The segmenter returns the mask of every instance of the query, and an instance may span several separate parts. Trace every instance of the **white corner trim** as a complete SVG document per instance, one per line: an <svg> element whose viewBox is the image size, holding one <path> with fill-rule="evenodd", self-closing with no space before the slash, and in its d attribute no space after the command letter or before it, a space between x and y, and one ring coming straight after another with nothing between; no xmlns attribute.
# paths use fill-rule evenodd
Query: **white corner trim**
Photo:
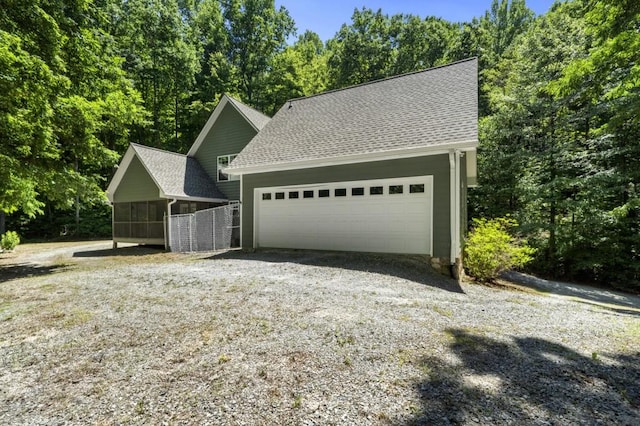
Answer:
<svg viewBox="0 0 640 426"><path fill-rule="evenodd" d="M177 199L173 199L173 200L168 202L167 205L167 229L165 230L167 237L167 245L165 248L165 250L171 251L171 247L172 243L171 238L171 208L173 204L177 202Z"/></svg>
<svg viewBox="0 0 640 426"><path fill-rule="evenodd" d="M467 153L466 165L467 169L467 185L469 188L478 186L477 157L477 150L472 150Z"/></svg>
<svg viewBox="0 0 640 426"><path fill-rule="evenodd" d="M240 242L239 247L242 248L243 244L243 228L242 224L243 214L243 198L244 194L243 187L243 178L241 174L240 179L240 200L238 208L239 208L239 232Z"/></svg>
<svg viewBox="0 0 640 426"><path fill-rule="evenodd" d="M394 150L362 154L356 154L338 157L334 157L319 159L297 161L285 163L223 169L224 173L235 175L251 174L280 171L322 167L377 161L381 161L433 155L447 154L452 149L463 151L475 150L478 144L478 140L468 140L432 146L427 146L412 148L406 148Z"/></svg>
<svg viewBox="0 0 640 426"><path fill-rule="evenodd" d="M194 156L220 115L224 108L229 102L229 97L225 94L223 94L220 100L214 109L204 126L191 147L186 156Z"/></svg>
<svg viewBox="0 0 640 426"><path fill-rule="evenodd" d="M253 188L253 227L252 244L252 248L254 249L258 248L257 241L258 229L259 223L258 219L259 215L259 204L260 188Z"/></svg>

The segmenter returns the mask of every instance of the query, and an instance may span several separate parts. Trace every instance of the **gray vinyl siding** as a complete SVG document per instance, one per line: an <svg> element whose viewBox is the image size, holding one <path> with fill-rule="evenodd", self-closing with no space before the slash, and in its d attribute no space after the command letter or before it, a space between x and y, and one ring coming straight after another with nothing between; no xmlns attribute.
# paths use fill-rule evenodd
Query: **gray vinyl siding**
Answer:
<svg viewBox="0 0 640 426"><path fill-rule="evenodd" d="M138 158L135 155L126 171L124 176L117 188L114 194L113 201L118 202L149 201L160 200L158 188Z"/></svg>
<svg viewBox="0 0 640 426"><path fill-rule="evenodd" d="M217 179L217 157L221 155L230 155L240 153L257 132L237 110L231 104L227 104L197 151L194 156L210 177L215 181L218 188L229 200L240 200L240 192L239 181L223 181L219 182Z"/></svg>
<svg viewBox="0 0 640 426"><path fill-rule="evenodd" d="M430 175L434 176L433 203L433 256L440 257L450 257L450 206L449 159L447 154L413 158L334 166L286 171L244 175L243 180L242 221L242 247L249 248L253 247L253 227L254 201L253 194L255 188L275 186L298 185L327 182L378 179Z"/></svg>

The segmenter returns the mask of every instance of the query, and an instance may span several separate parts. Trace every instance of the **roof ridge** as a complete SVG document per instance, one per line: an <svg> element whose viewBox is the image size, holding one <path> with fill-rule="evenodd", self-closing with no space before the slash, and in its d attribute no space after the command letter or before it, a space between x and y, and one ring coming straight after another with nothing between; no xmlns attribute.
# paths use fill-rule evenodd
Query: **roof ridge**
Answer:
<svg viewBox="0 0 640 426"><path fill-rule="evenodd" d="M298 101L321 96L347 90L391 80L434 70L451 66L457 65L479 59L475 56L449 63L428 68L382 78L340 88L333 89L323 92L306 96L288 99L285 103L289 102Z"/></svg>
<svg viewBox="0 0 640 426"><path fill-rule="evenodd" d="M140 148L152 150L167 154L171 154L179 156L188 156L185 154L183 154L158 148L157 147L153 147L141 144L132 142L130 142L130 145L134 147L134 150L136 147L140 147Z"/></svg>

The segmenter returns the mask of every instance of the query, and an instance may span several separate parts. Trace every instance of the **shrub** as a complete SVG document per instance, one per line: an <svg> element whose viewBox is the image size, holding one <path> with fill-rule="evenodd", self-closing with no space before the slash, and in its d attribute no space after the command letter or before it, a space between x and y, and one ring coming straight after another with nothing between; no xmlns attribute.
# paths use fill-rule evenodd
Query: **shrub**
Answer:
<svg viewBox="0 0 640 426"><path fill-rule="evenodd" d="M0 248L4 250L8 250L9 251L14 249L20 242L19 236L16 232L12 231L7 231L0 239Z"/></svg>
<svg viewBox="0 0 640 426"><path fill-rule="evenodd" d="M493 220L481 219L473 219L474 226L467 239L465 246L465 258L464 262L469 274L479 281L484 282L493 280L502 272L514 268L523 266L533 259L534 249L525 244L519 244L517 240L509 234L509 230L518 225L514 219L508 218L498 218Z"/></svg>

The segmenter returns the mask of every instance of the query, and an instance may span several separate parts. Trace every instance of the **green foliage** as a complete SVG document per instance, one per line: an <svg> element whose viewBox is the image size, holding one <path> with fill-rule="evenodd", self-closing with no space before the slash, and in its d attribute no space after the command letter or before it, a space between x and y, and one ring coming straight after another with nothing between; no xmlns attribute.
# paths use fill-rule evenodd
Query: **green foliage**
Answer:
<svg viewBox="0 0 640 426"><path fill-rule="evenodd" d="M20 243L20 239L17 233L13 231L7 231L0 239L0 248L4 250L11 251Z"/></svg>
<svg viewBox="0 0 640 426"><path fill-rule="evenodd" d="M489 101L488 115L481 119L479 165L481 187L472 192L472 209L475 214L494 216L510 213L518 218L530 243L538 249L533 269L546 274L627 287L640 287L640 209L636 187L640 177L640 123L638 119L640 38L637 28L640 23L640 5L625 0L588 2L578 1L555 4L551 11L535 20L499 57L495 65L483 71L483 89Z"/></svg>
<svg viewBox="0 0 640 426"><path fill-rule="evenodd" d="M470 275L479 281L491 281L498 277L501 272L524 266L533 259L534 249L523 243L519 244L515 238L510 235L509 231L517 226L517 222L510 218L499 218L491 220L481 219L473 219L474 226L467 239L464 250L465 254L464 264Z"/></svg>
<svg viewBox="0 0 640 426"><path fill-rule="evenodd" d="M351 24L344 24L333 39L327 42L329 71L329 86L335 88L366 82L394 75L423 69L471 56L468 52L458 51L459 57L453 54L454 48L459 47L457 40L461 35L460 26L435 17L429 17L425 19L409 14L386 15L381 10L375 11L363 7L354 11Z"/></svg>
<svg viewBox="0 0 640 426"><path fill-rule="evenodd" d="M537 250L531 269L558 276L640 289L640 113L640 3L632 0L577 0L555 3L549 12L536 18L523 0L493 0L485 14L462 24L405 14L387 15L382 10L358 9L326 44L309 30L289 44L296 27L287 10L271 0L47 0L9 0L0 12L0 211L24 238L56 237L70 227L77 236L108 235L108 215L104 215L104 190L116 163L131 141L185 153L224 92L271 115L289 99L477 56L479 60L479 187L469 191L471 217L500 217L511 213L522 225L518 229Z"/></svg>

